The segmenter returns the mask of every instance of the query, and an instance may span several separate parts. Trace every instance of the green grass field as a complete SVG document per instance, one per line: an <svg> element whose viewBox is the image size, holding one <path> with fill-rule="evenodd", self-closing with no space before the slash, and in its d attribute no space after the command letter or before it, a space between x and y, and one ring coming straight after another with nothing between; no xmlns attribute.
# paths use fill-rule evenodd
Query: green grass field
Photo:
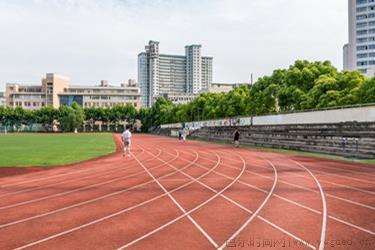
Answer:
<svg viewBox="0 0 375 250"><path fill-rule="evenodd" d="M114 152L116 148L112 135L103 133L104 134L14 134L0 135L0 167L11 166L23 167L24 166L44 166L68 164L85 160Z"/></svg>

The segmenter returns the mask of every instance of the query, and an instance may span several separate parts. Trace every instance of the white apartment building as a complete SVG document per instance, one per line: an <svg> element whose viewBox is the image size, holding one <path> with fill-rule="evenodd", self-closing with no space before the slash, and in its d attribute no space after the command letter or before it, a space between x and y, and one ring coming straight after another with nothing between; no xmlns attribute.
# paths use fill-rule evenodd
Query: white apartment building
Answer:
<svg viewBox="0 0 375 250"><path fill-rule="evenodd" d="M140 98L140 89L136 85L135 81L131 80L126 84L124 83L119 86L110 86L107 81L101 81L101 84L97 86L84 86L70 85L70 81L69 78L52 73L43 78L41 85L34 84L30 85L15 83L7 83L5 92L6 106L15 107L19 106L29 110L36 109L46 106L50 106L57 108L61 105L71 105L74 101L83 107L111 107L117 105L121 105L131 104L137 109L139 109L141 105Z"/></svg>
<svg viewBox="0 0 375 250"><path fill-rule="evenodd" d="M141 98L142 106L149 107L154 103L157 98L164 96L174 97L188 95L189 99L203 91L207 90L209 85L212 81L212 57L205 57L201 55L201 45L191 45L185 46L185 55L172 55L159 53L159 42L155 41L149 41L149 43L145 48L145 52L141 52L138 56L138 81L141 91ZM179 98L174 98L172 101Z"/></svg>
<svg viewBox="0 0 375 250"><path fill-rule="evenodd" d="M349 70L358 70L369 76L375 76L375 0L348 0L349 18L349 43L343 47L344 59L344 69Z"/></svg>

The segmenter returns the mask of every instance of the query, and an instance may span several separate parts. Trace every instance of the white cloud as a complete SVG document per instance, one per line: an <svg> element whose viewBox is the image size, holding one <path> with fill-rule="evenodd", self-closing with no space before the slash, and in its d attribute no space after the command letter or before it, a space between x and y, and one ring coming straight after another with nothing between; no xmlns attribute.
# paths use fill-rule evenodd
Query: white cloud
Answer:
<svg viewBox="0 0 375 250"><path fill-rule="evenodd" d="M342 61L342 45L346 42L347 32L347 3L341 0L267 0L193 0L187 1L173 0L34 0L6 0L0 2L0 90L6 82L37 82L47 72L56 72L69 76L74 83L87 84L97 83L102 79L107 79L114 84L137 76L137 54L143 50L149 39L160 40L161 53L184 53L184 44L201 43L203 47L203 53L214 57L214 80L222 82L247 81L251 72L258 76L271 73L274 68L287 67L297 59L330 60L341 69Z"/></svg>

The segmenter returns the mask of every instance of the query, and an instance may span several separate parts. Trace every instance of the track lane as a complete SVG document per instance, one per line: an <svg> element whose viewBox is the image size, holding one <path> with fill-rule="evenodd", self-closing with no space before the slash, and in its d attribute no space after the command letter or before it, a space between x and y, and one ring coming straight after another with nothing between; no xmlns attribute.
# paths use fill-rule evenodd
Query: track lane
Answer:
<svg viewBox="0 0 375 250"><path fill-rule="evenodd" d="M273 227L296 240L303 243L305 247L306 246L307 246L312 249L315 249L315 247L308 242L303 240L297 236L291 233L277 225L264 218L260 216L257 217L264 221L268 224L268 225ZM244 209L244 207L239 205L239 204L226 196L222 194L219 196L221 196L232 203L233 204L249 213L251 215L254 213L248 209ZM229 179L234 179L230 177L216 171L213 171L220 175L225 177ZM223 245L224 248L225 244L225 242Z"/></svg>
<svg viewBox="0 0 375 250"><path fill-rule="evenodd" d="M46 171L40 171L36 173L31 173L14 176L6 177L0 179L0 191L6 190L7 188L17 186L23 184L35 182L42 180L52 179L63 176L67 176L78 173L83 173L87 171L92 171L88 167L92 166L92 162L97 160L93 159L95 160L90 160L79 163L73 164L66 166L57 167L53 169ZM96 167L93 169L99 169L103 168L103 165L109 165L117 162L116 156L120 156L122 148L119 137L115 136L114 138L116 143L116 152L115 152L100 159L102 165ZM11 181L6 182L6 179L10 179ZM143 155L143 152L139 153Z"/></svg>
<svg viewBox="0 0 375 250"><path fill-rule="evenodd" d="M251 150L239 150L205 143L197 146L194 142L180 143L172 139L139 135L141 145L147 147L156 154L155 147L162 147L171 154L178 148L178 161L171 163L176 169L174 174L158 180L186 211L193 209L210 196L209 192L214 194L233 179L234 174L241 170L240 161L233 159L233 152L241 154L248 165L243 173L241 178L217 198L198 209L213 214L218 214L214 207L224 206L229 209L222 209L222 217L229 220L232 215L251 217L260 205L250 203L239 194L249 194L256 203L268 196L273 182L272 171L255 158L260 155L270 157L280 172L277 186L268 202L256 217L241 232L234 240L256 233L263 238L283 236L288 242L303 244L298 246L294 245L295 249L306 248L315 249L318 242L312 242L297 230L298 226L291 226L286 217L278 222L277 214L278 206L286 207L280 210L303 211L313 224L319 225L323 216L320 196L321 194L314 181L297 163L290 162L284 155L255 152ZM90 241L98 243L98 247L105 249L113 249L120 246L114 242L129 242L158 228L176 218L183 217L131 245L131 248L149 249L150 246L199 246L210 248L208 241L177 207L173 208L173 204L153 181L145 186L135 187L142 181L134 179L134 183L129 183L128 195L111 196L103 199L101 203L93 202L81 207L91 212L96 209L97 217L86 217L86 223L76 221L83 227L31 247L35 249L50 248L54 246L74 247L77 243L76 239L82 239L80 246L91 246ZM357 239L375 239L371 214L373 195L362 190L372 191L371 178L364 178L364 182L358 181L364 174L356 174L357 169L349 168L343 175L353 174L354 178L344 178L344 183L339 176L326 174L335 168L319 168L312 172L325 190L328 206L326 240L353 237ZM44 223L37 218L5 228L7 230L27 224L29 228L35 228L39 223L50 224L47 219L53 224L55 219L59 220L66 216L64 210L50 217L46 215ZM145 163L140 159L156 178L173 171L172 167L165 166L158 170L152 170L153 162ZM211 172L200 180L207 191L201 192L202 184L193 181L188 188L175 189L190 182L186 174L194 178L210 171ZM213 171L210 164L214 161L213 152L227 151L221 155L221 165ZM106 203L116 205L122 213L105 215ZM190 163L194 158L190 151L196 151L200 160L193 167L184 169L183 165ZM113 241L97 241L107 233L101 230L105 228L109 228L114 235L110 234ZM139 216L149 213L148 219L160 218L154 225L141 224L148 220ZM180 245L167 241L171 233L181 240ZM197 217L194 211L191 215L205 230L208 225ZM354 241L350 249L366 249L366 247ZM137 223L137 231L131 230L127 219ZM367 223L359 220L357 215L369 215ZM188 231L195 237L177 237ZM73 206L74 217L81 218L83 214L78 213ZM215 236L221 229L217 228L216 231L206 231ZM310 169L314 167L312 160L306 168ZM229 248L230 240L221 245ZM302 212L295 212L295 217L301 216ZM91 224L85 225L99 219L104 219ZM372 170L366 167L366 174ZM104 164L116 163L111 160ZM188 196L197 196L190 200ZM121 230L126 225L127 231ZM360 191L349 187L363 189ZM5 231L1 235L8 235ZM162 216L162 211L167 212ZM165 155L161 158L167 159Z"/></svg>
<svg viewBox="0 0 375 250"><path fill-rule="evenodd" d="M341 225L349 226L351 228L357 230L355 235L361 235L358 230L360 230L362 233L363 236L362 237L367 237L365 236L363 234L364 233L368 233L373 236L373 232L362 227L357 225L355 225L349 222L333 216L329 215L328 218L334 220L337 225L336 221L337 222L342 224ZM294 203L299 206L310 211L314 211L314 209L301 205L303 204L296 203L290 200L286 199L287 201L291 203ZM358 214L369 214L369 211L360 213ZM284 199L286 198L278 196L278 198L282 198ZM342 205L339 207L343 207L344 210L345 208ZM367 223L370 223L371 225L371 220ZM346 228L349 230L352 230L348 228ZM366 236L368 237L372 237L370 236ZM346 209L351 210L347 208L346 208ZM362 217L365 218L366 220L366 217ZM265 178L265 176L262 177ZM309 190L312 191L314 190ZM268 176L267 178L269 178ZM288 182L287 184L289 184ZM329 196L328 194L327 196ZM353 218L352 216L351 218ZM330 235L332 235L331 233Z"/></svg>
<svg viewBox="0 0 375 250"><path fill-rule="evenodd" d="M132 187L124 188L123 183L120 183L121 187L114 191L108 190L104 190L103 189L104 193L98 197L93 196L93 198L89 199L85 198L82 193L79 193L79 201L67 202L66 198L61 201L66 206L61 207L61 205L55 201L53 202L48 201L47 205L53 205L53 209L42 210L38 207L32 209L36 209L35 215L31 215L34 213L29 209L28 213L28 217L24 218L20 218L14 219L16 218L12 218L17 215L15 210L10 210L8 214L3 214L7 221L0 224L0 228L4 228L9 226L39 218L53 214L83 205L117 195L132 190ZM106 183L103 185L110 183L120 180L126 180L130 178L134 178L135 176L139 176L144 174L143 170L131 175L125 176L121 176L117 177ZM152 167L151 169L161 168L164 164L160 163L157 165ZM178 157L177 155L169 160L172 161L176 160ZM97 192L95 189L93 194L97 196ZM19 214L21 214L26 209L22 209ZM148 184L149 182L145 180L144 184ZM40 211L44 211L44 213L40 213Z"/></svg>
<svg viewBox="0 0 375 250"><path fill-rule="evenodd" d="M111 217L119 216L122 214L129 212L135 209L137 209L154 201L156 201L164 197L165 195L166 194L161 194L159 195L154 197L148 200L138 203L137 203L132 206L114 213L87 223L70 229L65 231L58 234L56 234L33 243L28 244L28 246L23 246L26 247L33 246L46 241L60 237L64 235L69 234L100 222L113 218ZM193 162L195 161L191 161L184 167L188 167L195 163ZM164 176L165 179L165 177L173 175L176 171L173 172L168 174ZM145 184L145 183L141 183L143 184L139 184L138 187L144 186ZM146 183L147 184L152 183L153 183L153 180L150 180L150 182ZM131 189L135 189L137 186L135 186ZM182 186L185 186L189 184L186 184ZM179 187L179 189L181 188L183 187Z"/></svg>
<svg viewBox="0 0 375 250"><path fill-rule="evenodd" d="M241 172L234 178L234 180L219 191L217 191L213 189L212 190L215 194L208 199L193 208L189 210L184 214L180 216L158 228L133 241L126 244L119 248L118 249L118 250L127 248L141 240L143 240L153 234L156 233L162 229L175 223L182 219L187 215L189 215L196 211L207 204L215 199L233 185L241 176L245 168L245 161ZM190 177L192 179L192 183L196 182L200 183L199 179L194 178ZM212 167L212 169L207 168L209 169L206 170L214 172L215 171ZM218 248L218 245L214 246Z"/></svg>

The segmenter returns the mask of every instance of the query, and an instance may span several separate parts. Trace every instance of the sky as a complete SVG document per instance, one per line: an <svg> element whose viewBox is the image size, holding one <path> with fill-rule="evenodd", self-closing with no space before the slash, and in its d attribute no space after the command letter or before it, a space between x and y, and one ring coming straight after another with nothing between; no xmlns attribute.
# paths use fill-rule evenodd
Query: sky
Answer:
<svg viewBox="0 0 375 250"><path fill-rule="evenodd" d="M342 47L348 40L347 7L347 0L0 0L0 90L4 90L6 82L14 82L39 85L46 73L56 73L70 77L72 84L86 85L99 84L100 80L108 80L110 84L117 85L131 78L137 79L137 57L149 40L159 41L160 54L184 54L184 46L190 44L202 44L202 55L214 57L213 64L213 82L249 82L251 72L256 78L272 74L273 70L288 67L297 59L316 60L330 60L337 68L342 69Z"/></svg>

